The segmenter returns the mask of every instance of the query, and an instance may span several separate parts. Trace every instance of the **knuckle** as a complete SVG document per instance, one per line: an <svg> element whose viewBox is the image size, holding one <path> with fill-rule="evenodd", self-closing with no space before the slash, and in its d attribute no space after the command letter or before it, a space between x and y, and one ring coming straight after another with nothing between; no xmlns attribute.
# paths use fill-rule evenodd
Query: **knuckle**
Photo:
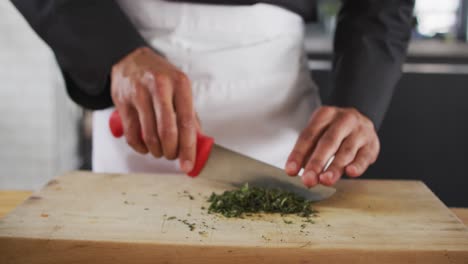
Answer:
<svg viewBox="0 0 468 264"><path fill-rule="evenodd" d="M323 106L319 108L315 110L314 110L309 120L309 123L313 123L315 120L320 119L325 115L326 110L323 109L327 106Z"/></svg>
<svg viewBox="0 0 468 264"><path fill-rule="evenodd" d="M157 85L153 88L152 89L151 93L153 97L154 98L158 100L154 100L159 104L167 104L167 102L165 102L162 100L159 99L164 98L165 92L165 90L163 86L161 85Z"/></svg>
<svg viewBox="0 0 468 264"><path fill-rule="evenodd" d="M154 71L150 70L146 70L141 77L140 80L145 83L148 82L154 82L156 79L157 73Z"/></svg>
<svg viewBox="0 0 468 264"><path fill-rule="evenodd" d="M132 92L129 94L135 99L144 99L146 96L146 92L144 86L140 84L134 84L132 88Z"/></svg>
<svg viewBox="0 0 468 264"><path fill-rule="evenodd" d="M186 141L181 143L179 147L179 151L183 152L184 153L190 153L190 151L195 150L196 146L196 141Z"/></svg>
<svg viewBox="0 0 468 264"><path fill-rule="evenodd" d="M321 138L322 144L326 145L327 146L332 146L336 144L338 140L338 137L336 133L327 133Z"/></svg>
<svg viewBox="0 0 468 264"><path fill-rule="evenodd" d="M177 120L178 118L178 123L181 128L188 129L194 129L195 127L195 123L194 118L191 117L191 115L178 115Z"/></svg>
<svg viewBox="0 0 468 264"><path fill-rule="evenodd" d="M172 116L173 106L172 102L171 100L161 99L160 95L159 97L156 101L155 99L154 107L160 112L162 112L162 118L164 119L168 119L164 117L167 115L168 115ZM163 125L169 125L167 121L163 121Z"/></svg>
<svg viewBox="0 0 468 264"><path fill-rule="evenodd" d="M334 175L340 175L340 177L343 173L344 169L345 168L341 165L335 164L337 165L331 165L327 170L327 171L331 171Z"/></svg>
<svg viewBox="0 0 468 264"><path fill-rule="evenodd" d="M346 108L347 112L348 112L353 115L356 116L360 116L361 114L356 108L352 107L348 108Z"/></svg>
<svg viewBox="0 0 468 264"><path fill-rule="evenodd" d="M368 131L371 133L376 134L376 132L374 124L368 117L361 115L361 117L359 119L359 124L363 130Z"/></svg>
<svg viewBox="0 0 468 264"><path fill-rule="evenodd" d="M175 122L175 114L173 113L168 113L164 114L161 114L161 117L158 124L158 128L160 128L161 135L162 134L167 134L169 135L173 133L177 132L177 128Z"/></svg>
<svg viewBox="0 0 468 264"><path fill-rule="evenodd" d="M335 111L334 107L328 106L322 106L320 107L314 111L309 119L309 124L314 124L312 123L320 122L324 120L333 115L334 115Z"/></svg>
<svg viewBox="0 0 468 264"><path fill-rule="evenodd" d="M343 144L342 154L345 155L350 155L354 153L355 147L353 145L349 144L345 144L344 146Z"/></svg>
<svg viewBox="0 0 468 264"><path fill-rule="evenodd" d="M312 140L314 135L313 131L310 129L306 129L302 131L299 137L299 140L301 144L308 142Z"/></svg>
<svg viewBox="0 0 468 264"><path fill-rule="evenodd" d="M336 163L341 165L345 165L352 161L354 158L354 148L350 147L346 147L340 152L335 161Z"/></svg>
<svg viewBox="0 0 468 264"><path fill-rule="evenodd" d="M175 73L175 77L174 77L176 81L183 84L187 84L189 83L189 79L187 75L184 73L180 71L176 71Z"/></svg>
<svg viewBox="0 0 468 264"><path fill-rule="evenodd" d="M179 154L185 156L183 157L191 158L195 152L195 144L181 144L179 147Z"/></svg>
<svg viewBox="0 0 468 264"><path fill-rule="evenodd" d="M357 123L358 119L356 114L351 110L352 111L347 111L342 114L341 118L343 123L353 125Z"/></svg>
<svg viewBox="0 0 468 264"><path fill-rule="evenodd" d="M335 108L331 106L323 106L321 107L320 107L317 113L320 115L326 115L333 114L335 112Z"/></svg>
<svg viewBox="0 0 468 264"><path fill-rule="evenodd" d="M336 157L332 164L331 164L327 170L330 170L330 168L336 168L340 167L341 168L349 163L346 159L347 159L346 157L342 156L340 157Z"/></svg>
<svg viewBox="0 0 468 264"><path fill-rule="evenodd" d="M168 75L162 73L158 74L154 73L154 78L157 85L156 86L157 90L158 90L165 86L170 80L169 76L166 76Z"/></svg>
<svg viewBox="0 0 468 264"><path fill-rule="evenodd" d="M148 135L145 133L143 136L143 140L146 144L154 146L154 145L158 145L159 143L158 137L152 133L148 133Z"/></svg>
<svg viewBox="0 0 468 264"><path fill-rule="evenodd" d="M365 130L370 132L371 133L373 134L377 133L375 131L374 123L370 120L366 118L364 118L361 123L361 125Z"/></svg>
<svg viewBox="0 0 468 264"><path fill-rule="evenodd" d="M177 137L177 128L173 126L169 125L163 125L160 129L159 133L160 133L161 138L164 140L169 140Z"/></svg>

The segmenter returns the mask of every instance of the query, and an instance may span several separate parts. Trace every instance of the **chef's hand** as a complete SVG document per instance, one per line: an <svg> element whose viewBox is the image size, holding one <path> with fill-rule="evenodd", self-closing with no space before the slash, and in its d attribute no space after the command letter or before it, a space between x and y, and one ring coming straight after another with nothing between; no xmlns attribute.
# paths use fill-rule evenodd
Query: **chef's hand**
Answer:
<svg viewBox="0 0 468 264"><path fill-rule="evenodd" d="M182 170L186 172L191 171L195 160L196 140L196 131L200 126L193 107L190 81L187 76L163 57L147 47L142 47L135 50L113 66L111 74L111 96L117 110L121 117L127 143L136 151L143 154L150 152L156 158L164 157L171 160L179 158Z"/></svg>
<svg viewBox="0 0 468 264"><path fill-rule="evenodd" d="M368 167L376 161L380 148L379 140L372 122L365 116L358 111L352 108L343 108L327 106L323 106L316 110L312 115L307 127L303 130L298 139L293 150L290 155L286 164L286 171L289 175L293 176L297 175L303 166L304 170L302 179L305 185L309 187L313 187L319 183L328 186L335 184L340 178L344 172L351 177L357 177L363 174ZM323 172L324 167L329 159L335 154L335 158L327 170Z"/></svg>

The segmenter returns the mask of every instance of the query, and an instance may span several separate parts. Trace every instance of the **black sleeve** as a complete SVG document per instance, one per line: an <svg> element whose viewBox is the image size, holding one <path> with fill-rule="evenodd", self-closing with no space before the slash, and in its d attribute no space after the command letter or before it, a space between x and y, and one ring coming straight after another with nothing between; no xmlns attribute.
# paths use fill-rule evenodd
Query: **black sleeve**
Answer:
<svg viewBox="0 0 468 264"><path fill-rule="evenodd" d="M84 107L94 109L102 109L112 105L110 94L110 71L113 64L133 50L146 44L142 38L115 1L110 0L12 0L12 2L36 32L53 50L64 77L68 93L73 100Z"/></svg>
<svg viewBox="0 0 468 264"><path fill-rule="evenodd" d="M411 30L412 12L415 0L345 0L338 16L337 25L334 42L333 72L333 88L331 104L346 107L354 107L372 120L376 128L380 126L391 100L395 86L401 75L401 68L405 58Z"/></svg>

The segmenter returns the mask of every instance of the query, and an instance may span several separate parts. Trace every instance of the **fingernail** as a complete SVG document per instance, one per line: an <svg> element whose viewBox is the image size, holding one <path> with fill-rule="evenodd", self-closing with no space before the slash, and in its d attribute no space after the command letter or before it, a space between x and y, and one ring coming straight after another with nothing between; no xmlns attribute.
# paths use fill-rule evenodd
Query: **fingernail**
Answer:
<svg viewBox="0 0 468 264"><path fill-rule="evenodd" d="M307 171L303 176L308 178L312 178L316 176L316 174L312 171Z"/></svg>
<svg viewBox="0 0 468 264"><path fill-rule="evenodd" d="M297 170L297 166L296 162L292 161L289 161L286 166L286 170L291 171L295 171Z"/></svg>
<svg viewBox="0 0 468 264"><path fill-rule="evenodd" d="M316 185L317 181L316 178L316 174L312 171L308 171L302 176L302 180L305 185L310 188L311 187L315 185Z"/></svg>
<svg viewBox="0 0 468 264"><path fill-rule="evenodd" d="M355 174L357 171L357 169L355 165L351 165L347 167L349 168L347 169L352 173L350 174Z"/></svg>
<svg viewBox="0 0 468 264"><path fill-rule="evenodd" d="M185 172L189 172L191 171L193 167L193 163L191 161L187 160L183 162L182 165L182 170Z"/></svg>
<svg viewBox="0 0 468 264"><path fill-rule="evenodd" d="M332 182L333 178L333 173L329 172L326 172L320 175L320 181L323 182Z"/></svg>

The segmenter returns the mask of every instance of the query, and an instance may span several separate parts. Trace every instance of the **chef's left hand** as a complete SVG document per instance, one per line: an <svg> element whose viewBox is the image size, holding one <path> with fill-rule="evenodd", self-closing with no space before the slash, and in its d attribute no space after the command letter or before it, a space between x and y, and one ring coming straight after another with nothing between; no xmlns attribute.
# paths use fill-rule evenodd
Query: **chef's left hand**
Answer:
<svg viewBox="0 0 468 264"><path fill-rule="evenodd" d="M301 168L305 168L302 179L306 186L312 187L320 183L327 186L330 186L336 183L344 173L351 177L357 177L363 174L368 167L376 161L380 148L379 140L373 124L369 119L354 108L344 108L328 106L322 106L313 113L307 126L300 135L290 155L286 164L286 171L289 175L294 176L298 174ZM327 162L335 154L335 159L325 172L323 170Z"/></svg>

